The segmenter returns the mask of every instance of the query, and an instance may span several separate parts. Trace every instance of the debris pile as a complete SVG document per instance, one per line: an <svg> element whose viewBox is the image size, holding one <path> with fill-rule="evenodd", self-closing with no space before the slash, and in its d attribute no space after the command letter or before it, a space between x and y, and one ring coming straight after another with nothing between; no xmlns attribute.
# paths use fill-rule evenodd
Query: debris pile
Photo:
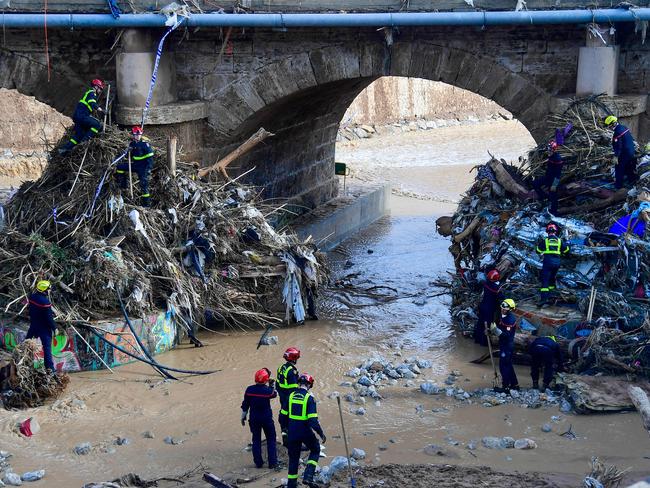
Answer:
<svg viewBox="0 0 650 488"><path fill-rule="evenodd" d="M13 352L11 360L11 367L12 373L8 379L8 388L3 390L2 399L5 408L31 408L41 406L47 399L55 398L63 392L69 382L69 378L67 374L54 375L43 368L39 369L34 369L34 358L41 345L34 339L28 339L17 346Z"/></svg>
<svg viewBox="0 0 650 488"><path fill-rule="evenodd" d="M563 114L552 116L548 122L549 126L558 128L555 134L564 166L558 191L559 207L553 216L532 188L532 181L544 174L547 157L547 144L539 144L518 167L492 157L486 164L478 166L476 180L461 200L455 215L438 219L438 232L452 238L451 250L458 272L453 280L452 315L463 331L471 331L477 319L475 311L481 295L481 282L488 270L497 269L501 274L504 293L528 310L534 310L539 291L541 259L536 252L536 243L550 221L559 225L561 238L571 246L570 254L562 259L555 302L566 310L573 309L580 320L568 321L554 333L570 340L580 336L580 347L573 348L575 357L581 352L585 359L580 365L584 370L650 374L650 351L647 344L650 330L645 322L650 298L650 242L646 233L635 233L635 226L628 232L617 232L613 226L619 219L632 215L643 223L645 208L650 209L650 167L640 164L637 169L640 178L632 189L615 189L613 175L612 132L603 128L601 122L610 111L597 96L574 101ZM523 330L531 331L539 327L522 316L521 325ZM542 310L534 313L553 315L559 308L554 307L549 311Z"/></svg>
<svg viewBox="0 0 650 488"><path fill-rule="evenodd" d="M157 151L150 186L153 204L150 209L139 205L140 188L135 180L133 190L120 188L114 175L117 159L124 154L130 139L125 131L107 126L106 133L78 146L68 157L54 152L39 181L25 183L6 205L4 227L0 235L0 305L4 313L21 314L25 309L24 299L39 278L52 280L51 298L59 321L65 322L104 318L119 313L121 296L130 314L141 316L156 309L172 310L185 322L202 321L205 309L229 326L272 325L283 321L277 314L284 296L286 319L304 320L302 299L305 288L312 292L326 279L323 261L312 244L299 241L295 235L277 232L266 217L280 215L282 209L261 203L257 189L235 183L198 178L196 165L179 162L175 172L171 174L164 155Z"/></svg>

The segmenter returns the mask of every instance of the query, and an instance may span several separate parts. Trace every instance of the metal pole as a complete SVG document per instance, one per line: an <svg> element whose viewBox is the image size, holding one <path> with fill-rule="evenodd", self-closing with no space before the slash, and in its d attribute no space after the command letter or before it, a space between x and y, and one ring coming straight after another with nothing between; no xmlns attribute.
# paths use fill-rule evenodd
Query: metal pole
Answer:
<svg viewBox="0 0 650 488"><path fill-rule="evenodd" d="M485 331L488 347L490 357L494 372L493 387L497 387L498 385L499 377L493 355L491 340L487 323L488 321L484 322L485 326Z"/></svg>
<svg viewBox="0 0 650 488"><path fill-rule="evenodd" d="M102 132L105 133L106 123L107 119L109 102L111 85L109 84L108 84L105 107L104 118L103 123Z"/></svg>
<svg viewBox="0 0 650 488"><path fill-rule="evenodd" d="M129 182L130 196L132 200L133 198L133 187L132 174L131 155L129 151L128 158L128 164Z"/></svg>
<svg viewBox="0 0 650 488"><path fill-rule="evenodd" d="M355 488L356 484L353 475L350 456L347 438L343 417L342 412L341 401L339 396L337 396L337 401L339 412L344 442L348 464L348 468L350 480L351 487Z"/></svg>
<svg viewBox="0 0 650 488"><path fill-rule="evenodd" d="M175 173L176 169L176 155L177 141L177 137L172 135L168 138L167 143L167 158L169 170L172 177Z"/></svg>

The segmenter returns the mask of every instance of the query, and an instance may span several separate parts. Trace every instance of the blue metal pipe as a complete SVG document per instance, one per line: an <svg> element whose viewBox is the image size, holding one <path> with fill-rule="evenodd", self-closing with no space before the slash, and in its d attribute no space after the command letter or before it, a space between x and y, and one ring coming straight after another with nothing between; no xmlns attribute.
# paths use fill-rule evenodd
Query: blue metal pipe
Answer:
<svg viewBox="0 0 650 488"><path fill-rule="evenodd" d="M213 13L193 14L186 20L189 27L244 27L255 28L346 27L425 26L483 26L506 25L532 25L631 22L638 20L650 20L650 8L626 9L558 10L473 12L378 13L326 14L221 14ZM122 14L117 20L109 14L47 14L47 28L79 29L100 28L149 28L164 27L165 17L161 14ZM3 28L42 28L45 20L43 13L7 13L3 12L0 21Z"/></svg>

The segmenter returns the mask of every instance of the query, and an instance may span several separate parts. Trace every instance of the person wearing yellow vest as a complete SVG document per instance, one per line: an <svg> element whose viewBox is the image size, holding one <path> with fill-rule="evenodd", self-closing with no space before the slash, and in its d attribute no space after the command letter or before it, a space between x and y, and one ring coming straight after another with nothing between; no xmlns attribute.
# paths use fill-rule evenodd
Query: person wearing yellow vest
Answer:
<svg viewBox="0 0 650 488"><path fill-rule="evenodd" d="M287 488L296 488L297 484L301 450L303 443L309 450L309 455L303 475L303 485L311 487L319 487L314 481L314 475L317 467L320 454L320 444L315 433L321 438L323 445L326 441L326 437L320 425L315 401L309 390L313 387L314 380L311 375L303 373L298 377L298 389L290 394L288 404L289 427L288 436L288 452L289 456Z"/></svg>
<svg viewBox="0 0 650 488"><path fill-rule="evenodd" d="M144 207L149 207L151 198L149 191L149 181L154 162L154 151L148 141L143 135L143 128L140 126L133 126L131 130L132 138L128 148L132 160L131 167L131 171L137 174L141 190L141 205ZM121 162L116 167L116 172L119 184L122 189L127 189L127 179L129 168L129 162Z"/></svg>
<svg viewBox="0 0 650 488"><path fill-rule="evenodd" d="M538 239L536 250L543 258L541 274L540 298L539 307L546 305L550 300L551 294L556 290L556 278L561 262L561 256L566 255L570 250L569 246L558 236L559 228L555 223L551 222L546 226L547 237Z"/></svg>
<svg viewBox="0 0 650 488"><path fill-rule="evenodd" d="M298 388L298 380L299 374L296 365L297 361L300 357L300 350L294 347L288 347L282 357L287 361L277 369L277 376L276 387L280 400L280 406L279 421L282 437L282 443L286 448L288 444L288 403L290 394Z"/></svg>
<svg viewBox="0 0 650 488"><path fill-rule="evenodd" d="M74 129L74 133L69 142L59 149L59 154L64 155L70 152L74 146L92 137L101 131L102 127L102 123L97 119L92 116L93 110L103 114L103 109L99 106L97 102L104 88L104 82L99 79L93 79L90 88L86 90L79 101L73 114Z"/></svg>

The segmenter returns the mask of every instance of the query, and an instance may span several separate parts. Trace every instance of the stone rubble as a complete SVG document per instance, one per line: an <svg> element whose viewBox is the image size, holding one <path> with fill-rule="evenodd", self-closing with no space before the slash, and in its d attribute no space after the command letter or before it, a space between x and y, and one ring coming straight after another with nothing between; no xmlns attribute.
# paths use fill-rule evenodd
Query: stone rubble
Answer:
<svg viewBox="0 0 650 488"><path fill-rule="evenodd" d="M41 470L26 472L22 476L14 472L8 460L12 457L12 454L6 451L0 451L0 487L5 486L22 486L24 482L31 482L38 481L44 478L45 474L45 470Z"/></svg>

